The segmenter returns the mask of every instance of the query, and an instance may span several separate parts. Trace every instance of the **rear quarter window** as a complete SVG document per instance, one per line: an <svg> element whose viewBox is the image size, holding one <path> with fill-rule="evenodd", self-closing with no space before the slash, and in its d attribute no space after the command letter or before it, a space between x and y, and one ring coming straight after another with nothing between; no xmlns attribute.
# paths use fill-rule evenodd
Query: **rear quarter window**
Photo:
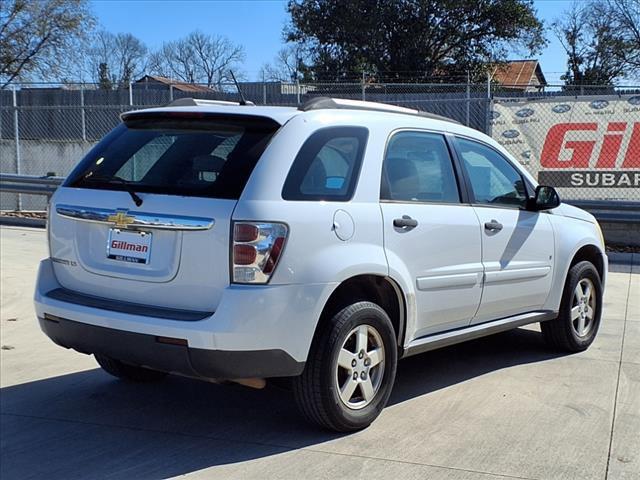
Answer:
<svg viewBox="0 0 640 480"><path fill-rule="evenodd" d="M282 193L283 200L306 200L347 201L352 198L357 183L368 136L368 130L363 127L329 127L314 132L305 142L298 153L287 176Z"/></svg>

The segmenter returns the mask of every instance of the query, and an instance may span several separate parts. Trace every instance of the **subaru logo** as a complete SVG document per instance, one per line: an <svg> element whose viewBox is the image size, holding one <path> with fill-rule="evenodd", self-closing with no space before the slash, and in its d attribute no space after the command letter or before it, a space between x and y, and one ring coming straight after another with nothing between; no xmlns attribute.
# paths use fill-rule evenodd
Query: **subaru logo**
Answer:
<svg viewBox="0 0 640 480"><path fill-rule="evenodd" d="M490 114L491 121L492 120L494 120L500 117L501 116L500 112L495 111L491 111Z"/></svg>
<svg viewBox="0 0 640 480"><path fill-rule="evenodd" d="M605 100L595 100L590 103L590 107L593 109L600 110L606 108L609 104L609 102Z"/></svg>
<svg viewBox="0 0 640 480"><path fill-rule="evenodd" d="M522 108L516 112L516 116L520 117L521 118L526 118L532 116L535 112L533 109L529 108Z"/></svg>
<svg viewBox="0 0 640 480"><path fill-rule="evenodd" d="M628 103L632 105L640 105L640 96L635 96L628 99Z"/></svg>
<svg viewBox="0 0 640 480"><path fill-rule="evenodd" d="M571 110L571 106L567 104L557 104L559 105L555 105L552 109L553 112L556 113L560 114L565 113Z"/></svg>
<svg viewBox="0 0 640 480"><path fill-rule="evenodd" d="M502 134L502 136L509 139L518 137L521 134L516 130L511 129L511 130L504 131Z"/></svg>

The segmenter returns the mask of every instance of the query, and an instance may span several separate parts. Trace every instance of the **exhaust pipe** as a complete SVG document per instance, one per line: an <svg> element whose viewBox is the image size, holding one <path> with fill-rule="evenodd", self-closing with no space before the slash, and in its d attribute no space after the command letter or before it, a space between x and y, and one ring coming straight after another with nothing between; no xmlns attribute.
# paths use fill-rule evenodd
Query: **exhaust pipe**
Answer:
<svg viewBox="0 0 640 480"><path fill-rule="evenodd" d="M244 379L232 379L231 381L238 384L248 387L256 389L263 389L266 385L266 380L263 378L248 378Z"/></svg>

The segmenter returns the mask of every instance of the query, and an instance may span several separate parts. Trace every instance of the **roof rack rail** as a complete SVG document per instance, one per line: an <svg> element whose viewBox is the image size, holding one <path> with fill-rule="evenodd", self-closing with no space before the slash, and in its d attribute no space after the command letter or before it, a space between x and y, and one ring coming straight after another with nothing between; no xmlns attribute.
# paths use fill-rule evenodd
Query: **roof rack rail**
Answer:
<svg viewBox="0 0 640 480"><path fill-rule="evenodd" d="M381 103L346 99L338 99L327 97L315 97L306 102L297 109L304 112L313 110L336 109L343 109L358 110L375 111L413 115L453 123L460 124L460 122L444 116L439 115L408 108Z"/></svg>
<svg viewBox="0 0 640 480"><path fill-rule="evenodd" d="M189 97L185 97L174 100L166 105L171 107L184 106L200 106L213 105L230 106L234 106L243 105L238 102L234 102L218 100L212 100L200 99ZM247 101L244 105L248 106L256 106L253 102Z"/></svg>

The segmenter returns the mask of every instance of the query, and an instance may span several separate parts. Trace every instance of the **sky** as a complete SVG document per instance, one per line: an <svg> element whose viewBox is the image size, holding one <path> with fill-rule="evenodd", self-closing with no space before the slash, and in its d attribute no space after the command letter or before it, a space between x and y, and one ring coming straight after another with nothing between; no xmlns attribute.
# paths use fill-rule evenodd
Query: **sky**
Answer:
<svg viewBox="0 0 640 480"><path fill-rule="evenodd" d="M287 21L286 1L274 0L199 1L189 0L93 0L91 4L99 22L103 28L112 32L129 32L142 40L152 49L159 47L163 41L175 40L197 29L210 33L224 36L245 47L246 57L243 69L249 79L257 80L260 68L264 63L272 61L277 52L284 45L283 28ZM560 44L550 30L547 36L550 42L542 54L537 56L549 84L558 84L566 68L566 56ZM533 0L539 16L548 26L556 18L571 8L572 0ZM522 58L514 53L513 59Z"/></svg>

